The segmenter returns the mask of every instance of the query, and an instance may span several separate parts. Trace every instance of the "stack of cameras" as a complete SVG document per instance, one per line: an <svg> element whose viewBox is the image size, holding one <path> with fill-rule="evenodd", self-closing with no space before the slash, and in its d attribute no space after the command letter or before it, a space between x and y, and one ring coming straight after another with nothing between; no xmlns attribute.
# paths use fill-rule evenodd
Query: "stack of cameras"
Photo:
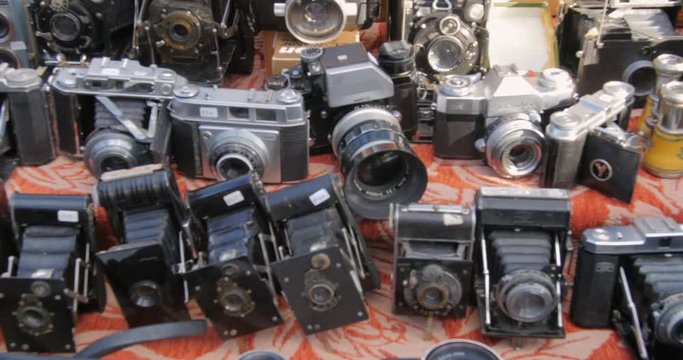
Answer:
<svg viewBox="0 0 683 360"><path fill-rule="evenodd" d="M395 206L392 219L395 245L395 259L392 283L393 289L393 310L395 314L435 317L463 318L469 305L478 304L483 334L498 337L527 338L564 338L561 300L566 286L563 274L565 245L568 235L571 209L568 191L559 189L481 188L477 193L475 206L471 209L458 206L415 204Z"/></svg>

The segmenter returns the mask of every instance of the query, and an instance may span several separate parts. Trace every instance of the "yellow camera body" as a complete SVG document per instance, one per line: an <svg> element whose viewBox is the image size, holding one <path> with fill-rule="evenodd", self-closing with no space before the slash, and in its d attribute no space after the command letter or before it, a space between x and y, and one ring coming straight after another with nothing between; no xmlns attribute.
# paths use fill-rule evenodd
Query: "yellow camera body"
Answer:
<svg viewBox="0 0 683 360"><path fill-rule="evenodd" d="M659 126L657 126L652 134L651 141L651 148L646 152L643 163L643 167L653 175L664 178L677 178L683 175L683 131L671 132L666 130Z"/></svg>

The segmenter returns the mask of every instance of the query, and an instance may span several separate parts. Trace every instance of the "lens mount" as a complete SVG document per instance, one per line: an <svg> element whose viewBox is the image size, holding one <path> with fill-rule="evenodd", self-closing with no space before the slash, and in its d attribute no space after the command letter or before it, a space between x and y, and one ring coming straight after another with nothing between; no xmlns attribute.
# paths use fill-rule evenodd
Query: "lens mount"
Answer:
<svg viewBox="0 0 683 360"><path fill-rule="evenodd" d="M486 147L486 156L487 164L500 176L504 178L518 178L531 175L540 165L543 159L543 150L545 146L545 137L539 125L526 114L519 114L509 117L505 117L490 125L487 130Z"/></svg>
<svg viewBox="0 0 683 360"><path fill-rule="evenodd" d="M202 23L195 15L188 11L182 11L179 10L171 12L164 17L160 25L165 43L170 47L176 50L185 51L195 49L201 40L202 32Z"/></svg>
<svg viewBox="0 0 683 360"><path fill-rule="evenodd" d="M144 280L134 283L129 290L129 296L132 303L136 306L143 308L150 308L158 305L162 303L161 286L155 282L150 280Z"/></svg>
<svg viewBox="0 0 683 360"><path fill-rule="evenodd" d="M679 347L683 345L683 293L678 293L665 298L662 302L662 306L659 316L655 318L655 323L654 327L656 339L663 343Z"/></svg>
<svg viewBox="0 0 683 360"><path fill-rule="evenodd" d="M436 75L458 74L462 75L469 74L476 65L480 51L478 40L472 28L461 20L459 16L438 14L424 17L413 26L415 30L410 38L416 50L416 65L421 71Z"/></svg>
<svg viewBox="0 0 683 360"><path fill-rule="evenodd" d="M70 43L76 41L80 37L83 25L77 15L68 11L66 12L60 12L53 15L50 19L49 26L51 34L59 41L65 43Z"/></svg>
<svg viewBox="0 0 683 360"><path fill-rule="evenodd" d="M656 74L654 64L648 60L640 60L634 62L627 66L622 75L622 81L629 83L635 88L635 96L639 97L646 96L653 92L656 82Z"/></svg>
<svg viewBox="0 0 683 360"><path fill-rule="evenodd" d="M462 56L465 54L466 50L464 46L460 40L452 36L444 35L436 38L429 43L427 49L427 61L433 71L437 73L452 73L460 64Z"/></svg>
<svg viewBox="0 0 683 360"><path fill-rule="evenodd" d="M348 204L357 215L370 219L386 219L389 215L389 207L391 203L409 203L419 200L426 189L427 181L427 172L423 163L413 152L408 141L403 134L396 116L384 108L371 106L356 109L346 114L335 126L332 136L332 144L334 152L339 159L341 170L345 177L345 191Z"/></svg>
<svg viewBox="0 0 683 360"><path fill-rule="evenodd" d="M461 302L463 292L462 285L458 279L441 266L437 264L428 264L418 271L411 271L409 282L410 286L404 288L404 300L409 306L419 313L427 315L437 312L441 315L445 315Z"/></svg>
<svg viewBox="0 0 683 360"><path fill-rule="evenodd" d="M290 33L299 40L305 43L314 44L329 42L337 38L346 27L347 18L351 16L357 16L357 5L346 1L334 0L287 0L285 7L285 24ZM352 13L348 14L352 7L354 8Z"/></svg>
<svg viewBox="0 0 683 360"><path fill-rule="evenodd" d="M251 132L242 130L230 130L220 132L209 139L207 146L209 166L216 177L222 180L230 180L246 174L253 171L263 178L269 159L268 151L263 141Z"/></svg>
<svg viewBox="0 0 683 360"><path fill-rule="evenodd" d="M222 278L217 281L217 300L226 315L233 317L244 317L255 309L255 303L251 296L251 291L241 287L227 278Z"/></svg>
<svg viewBox="0 0 683 360"><path fill-rule="evenodd" d="M151 160L147 146L137 141L130 135L111 129L101 129L93 132L87 139L83 155L86 166L90 173L98 179L105 172L132 168L141 165L150 163Z"/></svg>
<svg viewBox="0 0 683 360"><path fill-rule="evenodd" d="M334 283L324 275L322 271L314 269L307 271L304 277L304 295L308 300L313 310L321 312L327 311L334 308L339 302L341 298L337 290L338 285Z"/></svg>
<svg viewBox="0 0 683 360"><path fill-rule="evenodd" d="M18 308L14 314L17 320L18 325L21 330L32 336L38 336L46 334L52 331L54 327L54 314L46 309L40 300L36 296L23 294Z"/></svg>
<svg viewBox="0 0 683 360"><path fill-rule="evenodd" d="M556 309L559 299L555 289L555 284L548 274L535 270L517 270L503 277L497 286L497 292L496 297L498 307L508 316L512 319L524 323L535 323L544 320Z"/></svg>

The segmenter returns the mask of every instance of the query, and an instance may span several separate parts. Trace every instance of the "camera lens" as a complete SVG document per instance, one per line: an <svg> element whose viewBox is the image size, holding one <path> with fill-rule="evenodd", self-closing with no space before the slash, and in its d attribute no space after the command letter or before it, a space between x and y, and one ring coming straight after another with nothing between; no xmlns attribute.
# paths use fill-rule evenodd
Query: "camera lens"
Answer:
<svg viewBox="0 0 683 360"><path fill-rule="evenodd" d="M138 307L147 308L153 307L161 303L162 297L160 287L156 282L145 280L134 283L131 287L129 291L131 302Z"/></svg>
<svg viewBox="0 0 683 360"><path fill-rule="evenodd" d="M543 149L545 145L545 137L539 125L540 119L533 120L528 114L517 114L512 116L504 117L489 125L485 142L485 149L487 164L500 176L506 178L516 178L530 175L536 170L543 160Z"/></svg>
<svg viewBox="0 0 683 360"><path fill-rule="evenodd" d="M3 63L7 63L10 67L17 69L17 68L21 68L21 61L17 58L16 54L12 51L4 48L0 48L0 63L5 62Z"/></svg>
<svg viewBox="0 0 683 360"><path fill-rule="evenodd" d="M514 320L526 323L532 323L541 321L548 317L556 307L559 300L555 292L555 285L548 275L539 271L523 270L519 270L503 278L499 284L497 297L498 305L504 313Z"/></svg>
<svg viewBox="0 0 683 360"><path fill-rule="evenodd" d="M418 295L418 301L421 306L426 309L431 310L436 310L441 309L445 306L448 301L448 295L447 291L444 287L434 284L430 284L423 287Z"/></svg>
<svg viewBox="0 0 683 360"><path fill-rule="evenodd" d="M187 11L177 10L167 14L159 25L154 27L159 34L168 46L176 50L185 51L194 49L199 43L201 36L201 22L191 12Z"/></svg>
<svg viewBox="0 0 683 360"><path fill-rule="evenodd" d="M683 300L671 300L667 301L665 298L664 302L666 304L660 312L661 314L655 323L655 336L659 342L671 345L679 346L683 346ZM680 294L670 296L671 299L680 298Z"/></svg>
<svg viewBox="0 0 683 360"><path fill-rule="evenodd" d="M319 283L310 287L308 291L308 296L311 302L316 305L320 307L325 307L329 305L334 299L335 291L329 284L325 283Z"/></svg>
<svg viewBox="0 0 683 360"><path fill-rule="evenodd" d="M93 132L87 139L84 154L84 159L86 166L92 175L98 178L105 172L131 168L151 162L147 148L142 144L138 142L129 135L112 130L106 129Z"/></svg>
<svg viewBox="0 0 683 360"><path fill-rule="evenodd" d="M238 291L233 291L221 294L220 298L220 302L226 312L235 314L242 313L247 306L248 302L243 293Z"/></svg>
<svg viewBox="0 0 683 360"><path fill-rule="evenodd" d="M215 174L215 176L223 180L231 180L253 171L263 178L268 158L268 150L262 140L252 133L247 131L239 130L231 130L222 132L211 138L208 143L209 157L209 162Z"/></svg>
<svg viewBox="0 0 683 360"><path fill-rule="evenodd" d="M442 343L427 351L423 358L426 360L502 360L502 358L494 351L483 344L469 340L453 340Z"/></svg>
<svg viewBox="0 0 683 360"><path fill-rule="evenodd" d="M345 176L345 192L349 206L357 215L371 219L386 219L389 215L389 204L394 203L407 203L419 200L426 189L427 173L424 165L411 149L408 141L402 133L399 121L395 115L381 107L366 107L356 109L348 113L338 122L333 131L332 140L333 150L339 159L342 172Z"/></svg>
<svg viewBox="0 0 683 360"><path fill-rule="evenodd" d="M50 30L53 36L58 40L64 42L71 42L76 40L79 38L81 29L81 23L75 15L69 12L62 12L54 15L50 20Z"/></svg>
<svg viewBox="0 0 683 360"><path fill-rule="evenodd" d="M249 292L226 278L220 278L217 283L217 299L219 303L226 315L236 317L242 317L251 312L255 308L255 304Z"/></svg>
<svg viewBox="0 0 683 360"><path fill-rule="evenodd" d="M190 32L190 28L189 30L188 27L183 24L176 24L171 27L171 36L175 41L180 42L184 42L188 40Z"/></svg>
<svg viewBox="0 0 683 360"><path fill-rule="evenodd" d="M28 328L33 330L47 327L48 317L44 308L40 307L28 307L21 310L19 315L21 323Z"/></svg>
<svg viewBox="0 0 683 360"><path fill-rule="evenodd" d="M0 39L4 40L10 33L11 29L11 23L9 19L3 14L0 14Z"/></svg>
<svg viewBox="0 0 683 360"><path fill-rule="evenodd" d="M335 0L302 0L296 1L288 0L285 12L285 18L287 27L291 34L300 40L306 43L322 43L335 39L344 28L345 24L345 14L339 2Z"/></svg>
<svg viewBox="0 0 683 360"><path fill-rule="evenodd" d="M455 70L458 66L465 51L461 43L456 39L449 36L442 36L432 41L429 46L427 52L427 61L433 71L441 73L447 73Z"/></svg>

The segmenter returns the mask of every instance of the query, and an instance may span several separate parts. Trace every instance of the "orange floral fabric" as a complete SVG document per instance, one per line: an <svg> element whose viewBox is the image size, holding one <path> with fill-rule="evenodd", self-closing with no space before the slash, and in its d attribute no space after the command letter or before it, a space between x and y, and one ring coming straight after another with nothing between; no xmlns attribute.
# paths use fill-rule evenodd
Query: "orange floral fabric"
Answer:
<svg viewBox="0 0 683 360"><path fill-rule="evenodd" d="M522 348L513 348L508 340L487 338L481 335L477 309L470 309L464 320L430 320L420 317L398 316L392 314L390 281L393 249L392 234L387 222L363 221L361 227L381 274L382 288L367 295L370 320L306 337L285 302L280 300L285 324L234 340L223 342L212 327L204 337L164 341L128 348L106 358L115 359L235 359L239 353L255 349L267 349L277 351L292 359L339 359L350 360L421 356L424 350L445 339L462 338L477 340L490 345L506 359L626 359L632 357L631 353L614 332L608 329L600 330L578 328L565 319L567 334L565 339L527 341ZM636 217L669 215L683 224L683 180L662 180L641 171L632 204L627 205L580 186L572 190L572 231L576 239L585 228L609 224L631 223ZM540 183L537 176L515 181L498 178L490 169L478 161L447 161L435 158L429 145L417 145L413 147L429 170L429 186L421 202L471 205L477 189L483 186L535 187ZM78 194L91 192L95 182L81 162L61 157L50 164L39 167L22 167L17 169L6 184L7 192ZM108 289L108 302L103 314L82 314L78 320L76 339L78 350L102 337L127 328L125 320L112 292ZM230 87L249 88L260 87L266 79L263 54L259 52L256 57L256 69L250 77L230 77L227 81ZM310 169L310 178L340 170L332 154L312 157ZM104 212L100 209L97 214L98 228L104 244L113 245L114 240ZM384 31L374 27L361 35L367 48L377 48ZM178 183L182 192L208 185L208 181L187 179L178 174ZM194 319L203 317L200 308L193 301L189 306ZM4 342L0 342L0 351L5 351ZM566 299L563 305L566 313L568 306Z"/></svg>

